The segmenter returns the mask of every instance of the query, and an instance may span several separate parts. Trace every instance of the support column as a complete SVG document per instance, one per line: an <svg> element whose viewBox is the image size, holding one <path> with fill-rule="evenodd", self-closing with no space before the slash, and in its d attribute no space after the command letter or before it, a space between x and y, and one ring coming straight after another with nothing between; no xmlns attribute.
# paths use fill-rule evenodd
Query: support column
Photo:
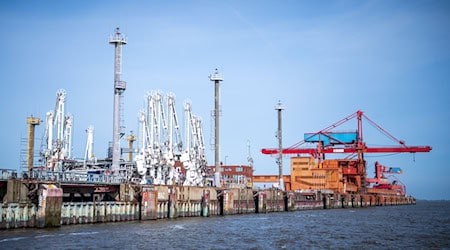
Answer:
<svg viewBox="0 0 450 250"><path fill-rule="evenodd" d="M210 194L210 190L206 189L204 189L203 192L202 202L201 209L201 216L205 217L209 217L209 212Z"/></svg>
<svg viewBox="0 0 450 250"><path fill-rule="evenodd" d="M157 214L158 204L158 191L155 190L151 188L143 188L141 195L141 220L154 220L158 218Z"/></svg>
<svg viewBox="0 0 450 250"><path fill-rule="evenodd" d="M175 187L171 186L168 190L168 217L170 218L174 218L178 217L177 214L178 207L177 196L177 191Z"/></svg>
<svg viewBox="0 0 450 250"><path fill-rule="evenodd" d="M32 116L27 118L28 130L28 138L27 157L27 168L28 172L32 171L33 167L34 151L35 128L35 126L40 124L40 119Z"/></svg>
<svg viewBox="0 0 450 250"><path fill-rule="evenodd" d="M61 188L59 188L53 184L41 184L39 191L39 196L37 216L37 227L43 228L44 227L57 227L61 226L61 218L62 200L63 192Z"/></svg>

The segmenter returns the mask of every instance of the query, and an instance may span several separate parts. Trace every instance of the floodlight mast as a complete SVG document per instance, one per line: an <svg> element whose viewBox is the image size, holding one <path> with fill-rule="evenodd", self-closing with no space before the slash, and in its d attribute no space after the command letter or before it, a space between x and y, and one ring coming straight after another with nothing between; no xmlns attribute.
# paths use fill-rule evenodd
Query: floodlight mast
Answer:
<svg viewBox="0 0 450 250"><path fill-rule="evenodd" d="M280 100L276 106L275 105L275 110L277 110L278 118L278 125L277 132L278 146L279 152L277 161L279 169L279 188L284 191L283 171L283 163L282 144L282 111L284 108L281 103Z"/></svg>
<svg viewBox="0 0 450 250"><path fill-rule="evenodd" d="M120 139L124 134L123 127L121 127L121 98L126 88L126 82L121 80L122 68L121 64L122 56L122 45L126 45L127 41L120 32L119 28L116 27L115 34L110 37L109 43L115 45L115 52L114 75L114 97L113 120L113 135L112 164L111 171L116 172L120 167L120 162L121 152Z"/></svg>
<svg viewBox="0 0 450 250"><path fill-rule="evenodd" d="M215 72L209 76L210 80L214 82L215 88L215 107L214 111L215 125L215 135L214 133L215 141L214 145L215 159L215 173L214 178L215 186L217 187L221 187L221 181L220 183L221 178L220 165L220 160L219 127L219 122L220 108L219 103L220 105L219 98L219 86L221 81L223 81L223 76L219 74L218 69L215 69Z"/></svg>

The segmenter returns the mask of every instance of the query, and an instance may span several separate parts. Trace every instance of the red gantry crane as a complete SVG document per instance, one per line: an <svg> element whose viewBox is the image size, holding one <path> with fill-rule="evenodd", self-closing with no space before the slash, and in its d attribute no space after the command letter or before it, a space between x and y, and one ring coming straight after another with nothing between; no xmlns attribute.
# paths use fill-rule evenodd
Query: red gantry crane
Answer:
<svg viewBox="0 0 450 250"><path fill-rule="evenodd" d="M306 154L315 158L319 165L325 158L325 154L349 154L348 159L356 154L357 158L346 163L342 161L338 163L342 171L344 181L356 186L354 191L362 191L367 188L372 184L372 188L386 189L395 188L395 185L387 185L382 173L389 173L376 162L375 169L376 178L367 178L364 156L365 153L413 153L430 152L432 148L429 146L407 146L404 141L399 140L392 135L365 115L359 110L354 113L337 122L326 128L315 133L305 133L303 140L287 148L282 149L282 155L302 155ZM363 118L378 130L396 143L398 145L392 146L383 146L381 147L367 146L363 139ZM356 118L357 120L357 128L356 132L332 132L332 130ZM275 148L264 148L260 151L264 154L273 155L279 154L279 149ZM300 147L307 143L317 143L317 147L313 148Z"/></svg>

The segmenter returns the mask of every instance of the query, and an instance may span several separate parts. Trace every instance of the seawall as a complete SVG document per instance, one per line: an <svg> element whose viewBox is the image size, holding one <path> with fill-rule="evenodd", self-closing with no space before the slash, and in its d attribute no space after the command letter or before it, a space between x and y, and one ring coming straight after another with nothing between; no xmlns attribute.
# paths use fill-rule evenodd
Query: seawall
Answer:
<svg viewBox="0 0 450 250"><path fill-rule="evenodd" d="M228 189L209 187L164 186L128 184L124 183L115 185L111 184L96 184L44 182L25 180L10 179L0 185L3 202L0 208L0 229L60 227L64 225L145 220L172 219L183 217L197 217L222 216L240 214L283 212L316 209L357 208L375 206L386 206L415 204L415 198L403 196L385 196L377 194L351 194L343 195L324 190L320 191L307 190L286 192L276 189L254 190L246 188L241 189L235 188Z"/></svg>

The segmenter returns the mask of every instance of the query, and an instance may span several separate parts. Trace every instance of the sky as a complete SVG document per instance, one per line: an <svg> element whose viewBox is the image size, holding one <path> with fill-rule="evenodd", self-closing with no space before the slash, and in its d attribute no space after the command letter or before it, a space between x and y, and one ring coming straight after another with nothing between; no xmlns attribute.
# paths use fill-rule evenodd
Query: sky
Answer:
<svg viewBox="0 0 450 250"><path fill-rule="evenodd" d="M123 49L122 79L128 83L124 98L124 119L127 132L138 131L138 112L143 106L145 93L154 90L175 94L179 119L183 119L183 102L191 100L193 113L202 117L209 164L214 164L214 154L211 147L213 122L211 115L214 105L214 84L207 78L217 67L224 77L220 87L220 135L221 159L228 164L246 164L249 151L254 161L255 174L278 174L276 158L259 153L261 149L276 147L277 114L274 107L280 101L283 106L283 145L287 147L301 141L304 133L318 131L359 110L407 145L430 145L433 149L430 153L375 155L366 155L368 174L373 177L373 165L376 160L384 165L403 168L403 174L397 177L407 186L407 192L419 199L450 199L450 167L448 161L450 145L450 112L448 108L450 93L450 1L445 1L205 1L0 1L0 54L0 73L2 77L0 163L0 169L19 169L21 153L26 147L21 141L27 137L26 118L31 115L44 120L47 111L54 109L57 91L64 88L67 93L66 110L74 116L73 155L77 158L84 157L87 126L94 125L94 152L99 159L106 156L108 143L112 138L114 48L107 42L117 26L129 41ZM369 146L397 144L364 123L364 139ZM40 146L45 127L45 121L36 128L36 149ZM284 160L284 173L289 175L289 155ZM356 129L356 119L342 129Z"/></svg>

